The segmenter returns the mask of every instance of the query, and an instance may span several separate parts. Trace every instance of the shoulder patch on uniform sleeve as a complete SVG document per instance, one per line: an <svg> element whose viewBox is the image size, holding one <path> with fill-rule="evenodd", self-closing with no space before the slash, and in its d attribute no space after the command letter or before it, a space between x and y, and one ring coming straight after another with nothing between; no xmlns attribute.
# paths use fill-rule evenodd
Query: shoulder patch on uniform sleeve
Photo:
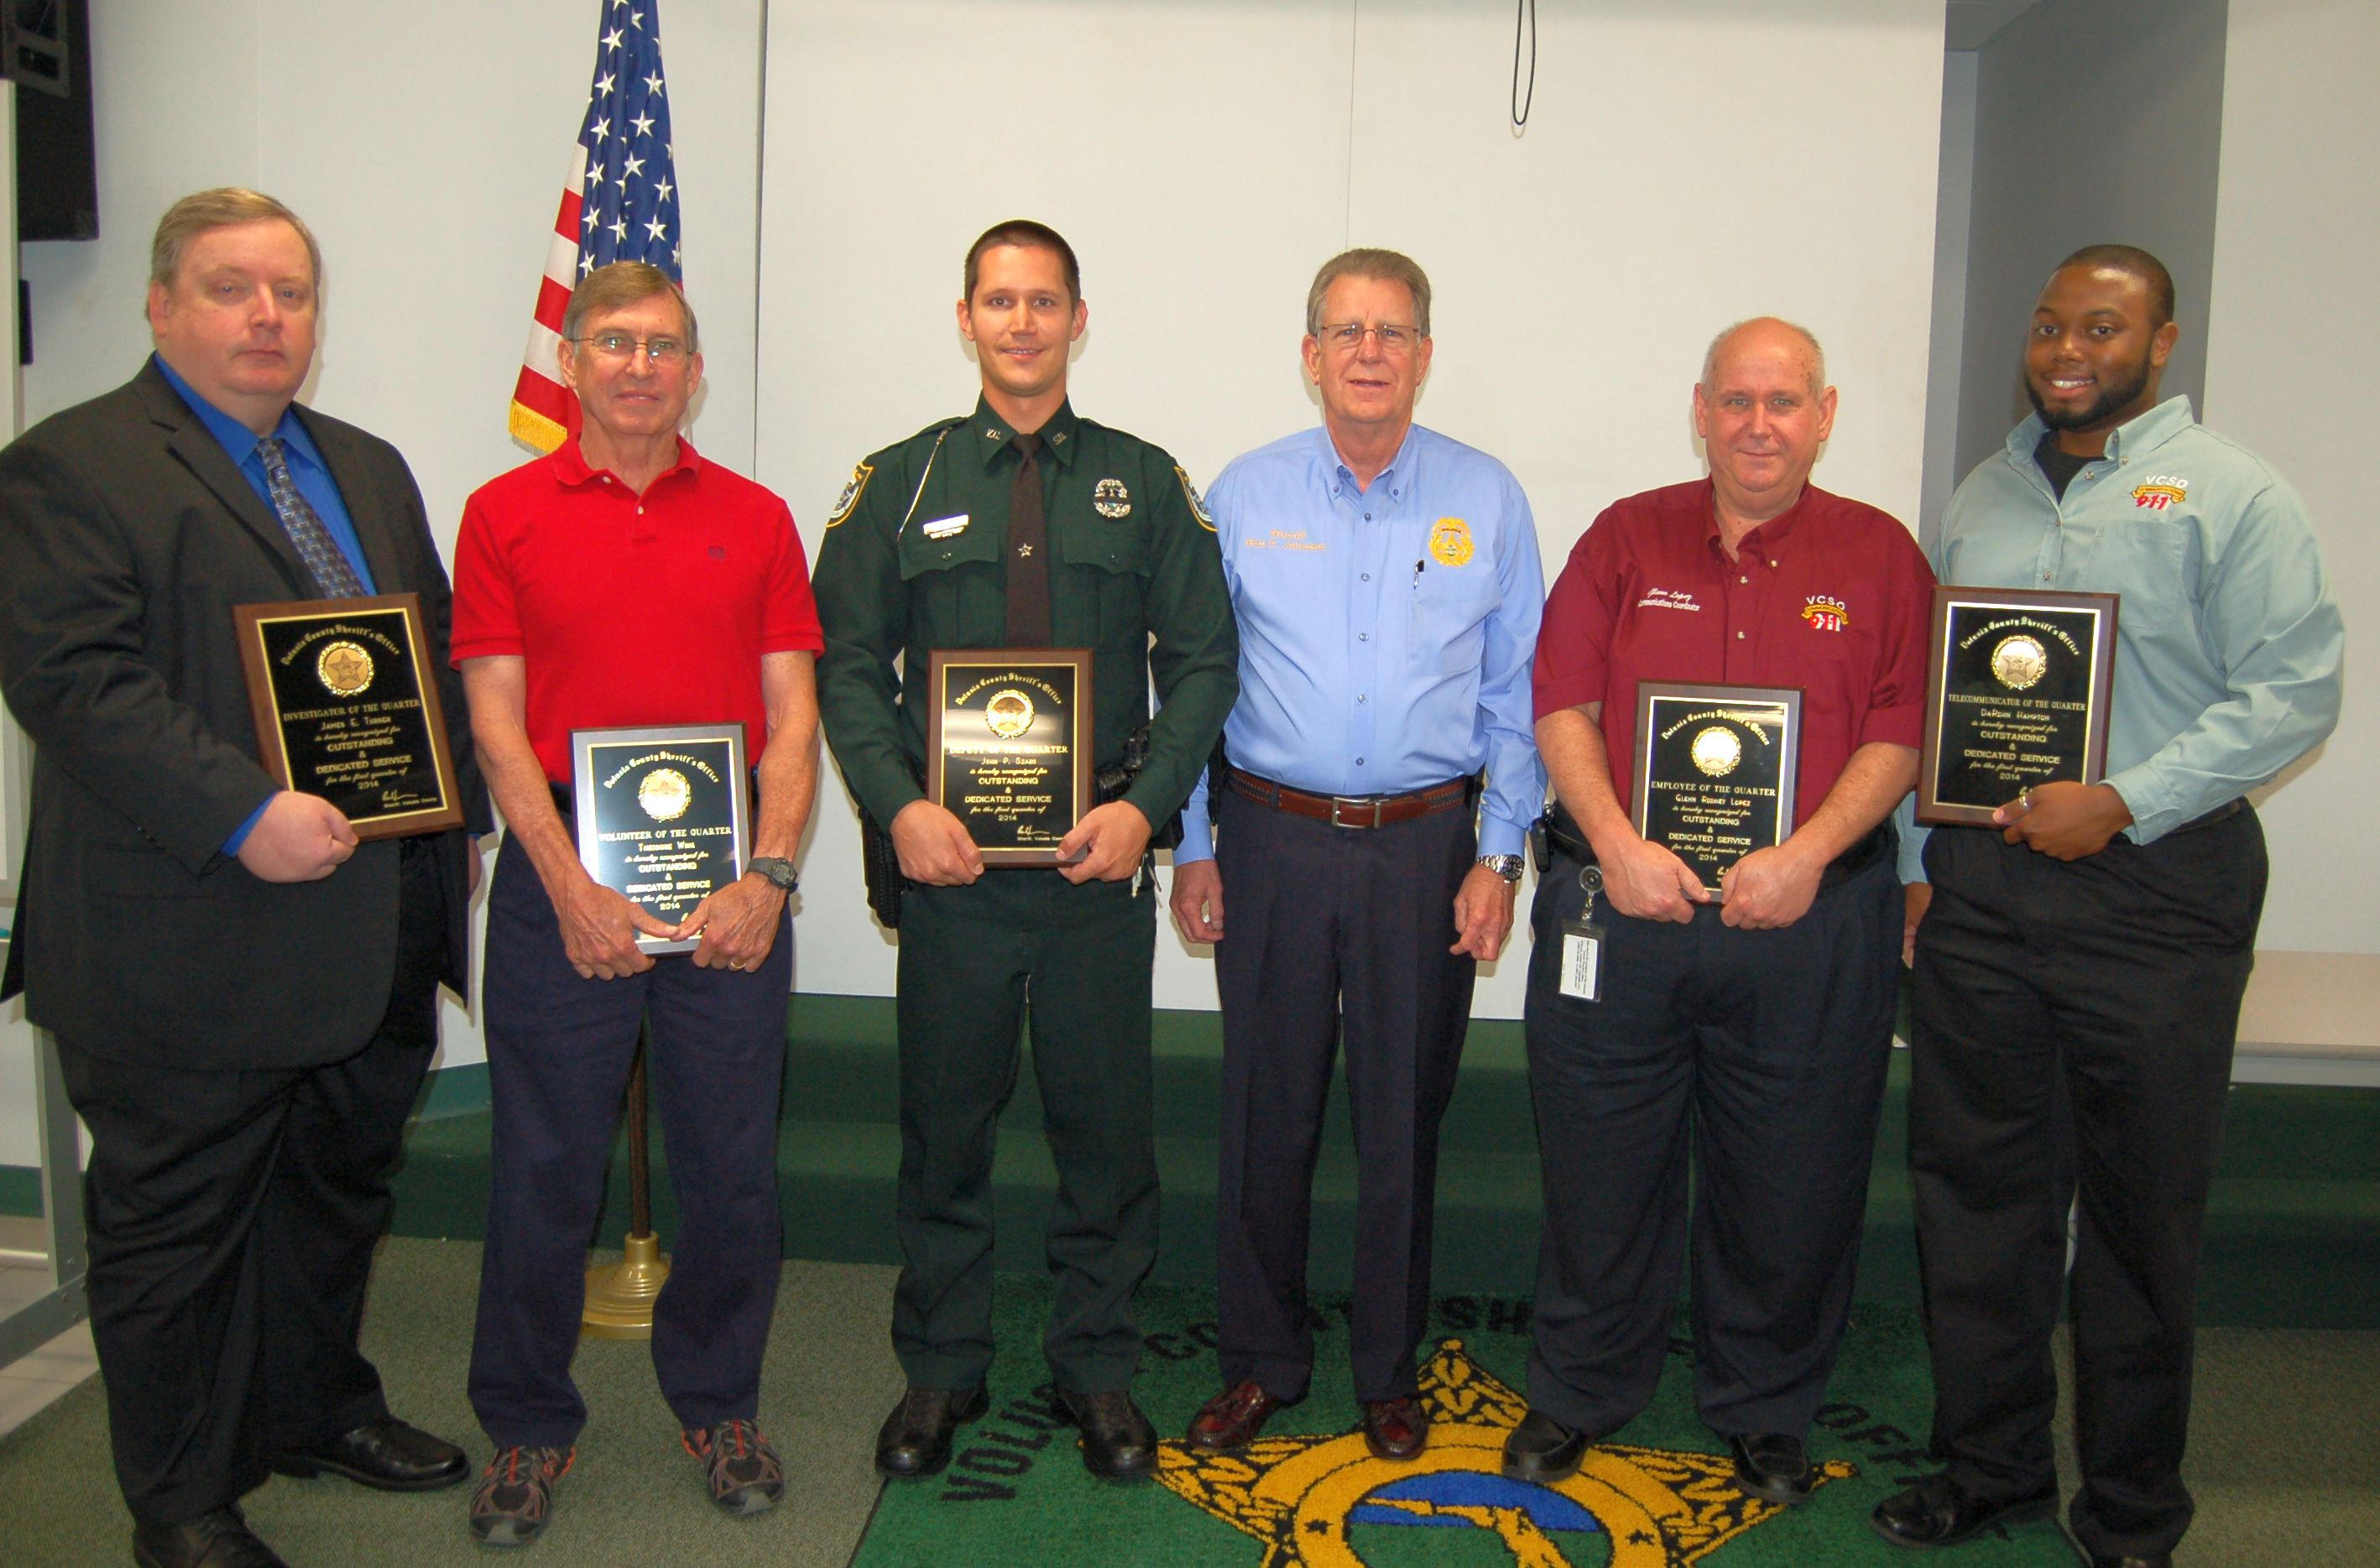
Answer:
<svg viewBox="0 0 2380 1568"><path fill-rule="evenodd" d="M831 529L845 521L855 511L874 471L872 464L863 462L856 464L850 479L841 493L825 525Z"/></svg>
<svg viewBox="0 0 2380 1568"><path fill-rule="evenodd" d="M1174 469L1195 519L1209 533L1217 532L1217 525L1199 491L1190 479L1185 470L1177 464Z"/></svg>

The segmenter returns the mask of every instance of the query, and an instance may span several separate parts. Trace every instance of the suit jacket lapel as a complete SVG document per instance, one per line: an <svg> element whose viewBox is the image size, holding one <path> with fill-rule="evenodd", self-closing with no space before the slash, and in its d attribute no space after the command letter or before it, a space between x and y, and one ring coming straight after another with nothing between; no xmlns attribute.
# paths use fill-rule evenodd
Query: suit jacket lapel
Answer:
<svg viewBox="0 0 2380 1568"><path fill-rule="evenodd" d="M294 594L306 594L310 578L278 517L251 487L217 440L152 364L136 379L135 385L153 422L164 431L167 450L206 488L281 565Z"/></svg>

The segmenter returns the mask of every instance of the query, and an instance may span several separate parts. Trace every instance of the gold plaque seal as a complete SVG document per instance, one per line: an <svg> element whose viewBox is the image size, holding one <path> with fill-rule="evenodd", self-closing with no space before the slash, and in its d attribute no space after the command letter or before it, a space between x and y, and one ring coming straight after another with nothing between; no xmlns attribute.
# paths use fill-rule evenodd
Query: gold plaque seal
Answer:
<svg viewBox="0 0 2380 1568"><path fill-rule="evenodd" d="M1989 664L1994 677L2005 686L2014 690L2022 690L2034 686L2047 671L2046 653L2039 641L2029 635L2018 634L2006 637L1994 647Z"/></svg>
<svg viewBox="0 0 2380 1568"><path fill-rule="evenodd" d="M684 774L674 768L661 767L650 772L639 782L638 791L638 803L653 820L663 822L673 820L684 814L691 803L691 787Z"/></svg>
<svg viewBox="0 0 2380 1568"><path fill-rule="evenodd" d="M1034 704L1024 691L1012 687L1001 691L990 698L984 710L985 721L993 733L1004 739L1014 739L1023 734L1030 728L1035 713Z"/></svg>
<svg viewBox="0 0 2380 1568"><path fill-rule="evenodd" d="M1732 773L1742 759L1742 744L1734 733L1722 726L1712 725L1700 730L1693 739L1689 754L1696 767L1707 776L1718 778Z"/></svg>
<svg viewBox="0 0 2380 1568"><path fill-rule="evenodd" d="M326 644L316 660L316 673L322 685L336 696L352 696L370 686L376 668L369 651L357 642L339 640Z"/></svg>

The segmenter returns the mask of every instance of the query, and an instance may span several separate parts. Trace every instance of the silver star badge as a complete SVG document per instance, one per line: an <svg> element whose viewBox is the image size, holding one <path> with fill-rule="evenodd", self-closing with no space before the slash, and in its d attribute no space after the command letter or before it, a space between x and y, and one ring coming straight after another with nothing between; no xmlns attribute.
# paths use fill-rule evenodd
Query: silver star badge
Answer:
<svg viewBox="0 0 2380 1568"><path fill-rule="evenodd" d="M1029 558L1032 553L1032 546L1028 543L1020 543L1017 551L1021 558Z"/></svg>

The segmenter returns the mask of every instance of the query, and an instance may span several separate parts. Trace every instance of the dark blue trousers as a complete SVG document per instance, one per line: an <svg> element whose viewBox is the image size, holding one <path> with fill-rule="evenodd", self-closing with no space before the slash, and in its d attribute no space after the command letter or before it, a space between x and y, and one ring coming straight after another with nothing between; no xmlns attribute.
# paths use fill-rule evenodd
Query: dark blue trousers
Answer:
<svg viewBox="0 0 2380 1568"><path fill-rule="evenodd" d="M489 1214L468 1393L482 1427L497 1445L570 1446L587 1413L569 1373L584 1306L584 1269L640 1021L650 1023L649 1079L681 1223L666 1242L672 1272L656 1303L651 1346L659 1383L671 1408L687 1429L757 1416L760 1366L778 1284L782 1237L774 1161L792 963L790 919L764 964L752 973L698 968L686 954L662 957L643 974L617 980L582 979L568 963L552 907L528 854L507 835L497 860L490 899L483 987L492 1110Z"/></svg>
<svg viewBox="0 0 2380 1568"><path fill-rule="evenodd" d="M1598 897L1594 918L1606 931L1599 1001L1560 995L1561 926L1585 905L1577 861L1556 856L1536 894L1524 1018L1544 1180L1544 1219L1528 1382L1529 1404L1568 1426L1607 1434L1626 1424L1650 1402L1665 1359L1679 1285L1690 1263L1696 1405L1718 1434L1803 1433L1822 1400L1847 1320L1898 990L1902 899L1888 853L1827 891L1795 924L1774 932L1730 929L1712 904L1686 924L1621 917ZM1692 1221L1688 1222L1689 1150L1695 1172Z"/></svg>
<svg viewBox="0 0 2380 1568"><path fill-rule="evenodd" d="M1226 1385L1252 1379L1279 1399L1296 1400L1307 1392L1314 1352L1306 1294L1312 1185L1332 1070L1342 1047L1358 1168L1350 1348L1355 1397L1375 1402L1415 1393L1415 1353L1427 1322L1440 1122L1452 1095L1467 1025L1476 964L1447 951L1454 938L1452 899L1472 865L1475 838L1469 813L1452 810L1381 828L1356 829L1291 816L1227 790L1220 798L1218 850L1229 933L1215 947L1224 1042L1218 1200L1220 1369Z"/></svg>

